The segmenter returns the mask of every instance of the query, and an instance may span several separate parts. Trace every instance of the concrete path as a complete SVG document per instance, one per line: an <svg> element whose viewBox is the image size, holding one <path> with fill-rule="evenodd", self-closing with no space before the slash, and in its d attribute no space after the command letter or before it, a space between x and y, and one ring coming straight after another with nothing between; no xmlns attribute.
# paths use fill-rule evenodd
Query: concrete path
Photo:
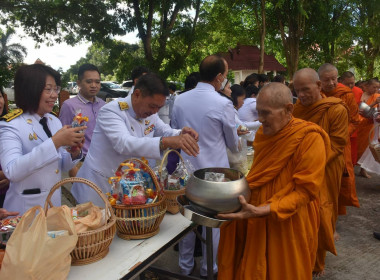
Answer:
<svg viewBox="0 0 380 280"><path fill-rule="evenodd" d="M340 216L338 221L337 230L340 235L340 240L336 242L336 246L338 253L338 257L328 253L326 260L326 272L325 276L319 279L336 280L376 280L380 279L380 241L373 237L373 230L380 231L380 176L374 174L372 179L368 179L357 176L356 180L357 184L357 191L361 207L357 208L349 207L347 216ZM179 272L178 261L178 253L172 247L154 264L155 266L175 272ZM168 280L173 278L147 273L146 278L151 279ZM199 266L200 257L196 258L197 266L194 276L199 276ZM356 174L360 171L355 168Z"/></svg>

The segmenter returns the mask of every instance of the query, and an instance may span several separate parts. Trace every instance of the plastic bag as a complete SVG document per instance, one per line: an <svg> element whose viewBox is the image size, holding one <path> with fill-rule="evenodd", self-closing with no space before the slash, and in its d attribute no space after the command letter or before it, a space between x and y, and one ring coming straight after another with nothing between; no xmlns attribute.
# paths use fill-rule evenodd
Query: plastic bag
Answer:
<svg viewBox="0 0 380 280"><path fill-rule="evenodd" d="M55 207L50 208L46 217L41 206L35 206L26 212L7 243L6 251L0 272L0 279L66 279L70 270L71 260L70 252L74 249L78 239L71 216L70 210L67 206ZM70 235L53 238L48 236L47 232L54 230L67 230ZM39 212L36 216L37 210Z"/></svg>
<svg viewBox="0 0 380 280"><path fill-rule="evenodd" d="M94 230L99 228L105 224L105 210L101 209L97 206L95 206L92 202L88 202L83 204L78 205L70 210L73 211L74 209L78 216L73 217L75 228L77 233L82 233L90 230Z"/></svg>

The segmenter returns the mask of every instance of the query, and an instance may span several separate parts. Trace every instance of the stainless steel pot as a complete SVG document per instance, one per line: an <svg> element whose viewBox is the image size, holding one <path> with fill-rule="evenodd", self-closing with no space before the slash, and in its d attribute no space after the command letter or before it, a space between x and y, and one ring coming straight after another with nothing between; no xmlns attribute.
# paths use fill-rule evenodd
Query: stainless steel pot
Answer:
<svg viewBox="0 0 380 280"><path fill-rule="evenodd" d="M241 207L238 197L239 195L243 195L247 201L249 201L251 192L244 174L237 170L226 168L206 168L195 171L188 181L186 187L185 195L190 200L190 204L196 209L202 212L210 215L214 215L220 213L229 213L238 211ZM207 172L223 173L230 181L226 182L217 182L204 180L206 171Z"/></svg>
<svg viewBox="0 0 380 280"><path fill-rule="evenodd" d="M373 107L371 107L367 104L364 102L360 102L358 106L360 111L361 111L360 114L365 117L368 118L372 119L374 115L377 111L377 108Z"/></svg>

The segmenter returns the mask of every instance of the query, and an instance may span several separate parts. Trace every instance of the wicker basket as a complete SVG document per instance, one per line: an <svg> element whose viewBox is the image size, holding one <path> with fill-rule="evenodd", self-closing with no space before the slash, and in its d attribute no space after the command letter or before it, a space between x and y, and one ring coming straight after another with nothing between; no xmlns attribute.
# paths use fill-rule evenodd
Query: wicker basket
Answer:
<svg viewBox="0 0 380 280"><path fill-rule="evenodd" d="M177 196L186 194L185 193L185 188L183 188L179 190L164 190L165 195L167 204L167 212L170 212L171 214L175 214L179 212L179 206L177 200ZM162 159L161 163L159 167L159 175L161 179L163 166L166 160L166 159L171 152L173 152L177 154L182 162L184 162L184 161L181 155L178 151L174 150L168 150L164 155Z"/></svg>
<svg viewBox="0 0 380 280"><path fill-rule="evenodd" d="M76 182L86 184L95 190L103 200L105 203L106 224L96 230L92 230L81 233L78 233L78 241L75 248L71 253L72 261L72 265L83 265L92 263L102 259L108 254L109 247L116 233L116 218L113 212L110 204L100 189L92 182L82 178L75 177L64 179L55 184L47 197L45 204L45 212L47 212L49 206L52 207L51 198L54 192L64 184Z"/></svg>
<svg viewBox="0 0 380 280"><path fill-rule="evenodd" d="M374 129L379 126L377 125L372 128L369 134L369 148L376 162L380 163L380 143L378 142L375 144L371 143L371 138L373 134Z"/></svg>
<svg viewBox="0 0 380 280"><path fill-rule="evenodd" d="M156 176L150 167L141 160L133 158L125 161L122 163L130 163L137 162L145 167L151 176L157 191L157 201L149 204L137 205L114 205L112 206L115 212L116 218L117 234L120 238L128 240L133 239L144 239L156 235L159 231L159 226L163 219L166 211L166 205L165 196L162 190L162 188ZM121 171L122 165L120 165L117 171Z"/></svg>

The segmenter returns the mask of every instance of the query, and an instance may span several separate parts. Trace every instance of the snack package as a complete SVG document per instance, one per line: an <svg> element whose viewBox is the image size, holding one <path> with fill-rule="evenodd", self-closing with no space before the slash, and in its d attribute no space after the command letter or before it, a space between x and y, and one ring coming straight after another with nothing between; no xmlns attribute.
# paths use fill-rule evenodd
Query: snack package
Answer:
<svg viewBox="0 0 380 280"><path fill-rule="evenodd" d="M224 182L225 180L225 174L221 173L211 172L205 172L205 177L204 179L208 181L220 182Z"/></svg>
<svg viewBox="0 0 380 280"><path fill-rule="evenodd" d="M75 128L76 127L81 127L86 126L86 125L88 121L88 117L86 116L82 116L81 110L79 109L80 110L76 110L75 115L72 122L71 127ZM71 146L73 147L69 147L69 149L72 151L74 151L79 148L76 146ZM84 130L80 131L78 132L84 132L82 131Z"/></svg>
<svg viewBox="0 0 380 280"><path fill-rule="evenodd" d="M54 238L62 236L67 236L69 235L68 230L59 230L57 231L48 231L47 233L49 237Z"/></svg>
<svg viewBox="0 0 380 280"><path fill-rule="evenodd" d="M165 190L178 190L186 186L187 182L191 175L194 171L194 168L191 163L187 160L184 162L179 162L175 171L170 175L168 175L167 182L165 186Z"/></svg>

